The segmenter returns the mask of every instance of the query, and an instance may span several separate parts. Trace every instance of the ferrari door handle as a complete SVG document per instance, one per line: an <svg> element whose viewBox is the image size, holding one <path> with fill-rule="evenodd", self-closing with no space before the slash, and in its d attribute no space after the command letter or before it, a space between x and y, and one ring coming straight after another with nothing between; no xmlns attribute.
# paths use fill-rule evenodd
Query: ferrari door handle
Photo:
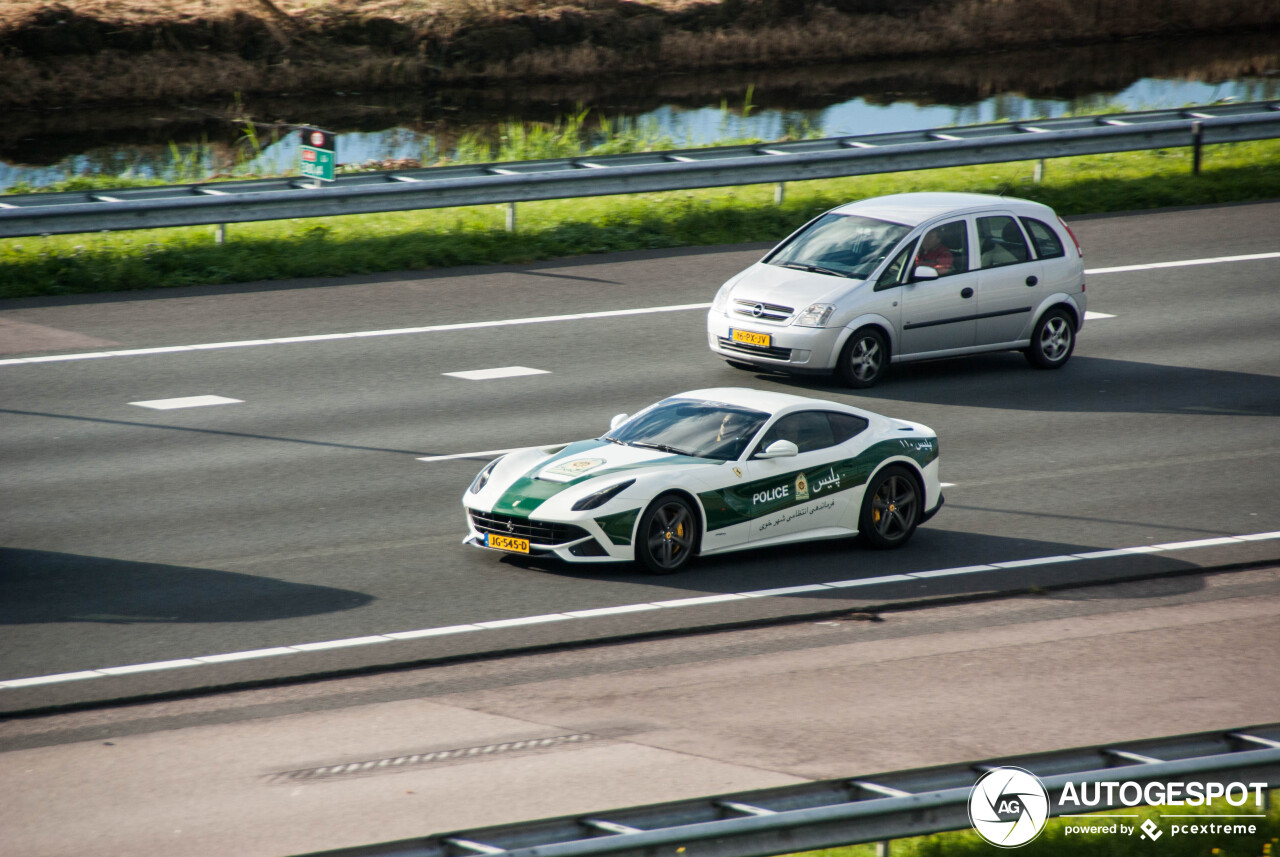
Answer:
<svg viewBox="0 0 1280 857"><path fill-rule="evenodd" d="M1025 283L1028 287L1032 287L1038 285L1038 278L1033 275L1026 278Z"/></svg>
<svg viewBox="0 0 1280 857"><path fill-rule="evenodd" d="M965 299L971 298L973 296L974 292L973 288L967 287L960 292L960 296Z"/></svg>

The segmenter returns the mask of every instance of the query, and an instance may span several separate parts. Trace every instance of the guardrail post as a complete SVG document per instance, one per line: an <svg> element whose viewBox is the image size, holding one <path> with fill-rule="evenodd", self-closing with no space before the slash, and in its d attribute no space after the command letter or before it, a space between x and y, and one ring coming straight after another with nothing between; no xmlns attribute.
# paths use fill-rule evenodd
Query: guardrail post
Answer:
<svg viewBox="0 0 1280 857"><path fill-rule="evenodd" d="M1192 122L1193 152L1193 175L1199 175L1201 171L1203 132L1203 127L1201 122L1199 120Z"/></svg>
<svg viewBox="0 0 1280 857"><path fill-rule="evenodd" d="M225 244L226 240L226 223L218 224L215 229L215 243L219 245Z"/></svg>
<svg viewBox="0 0 1280 857"><path fill-rule="evenodd" d="M1034 183L1040 183L1043 181L1045 169L1045 159L1040 159L1035 164L1033 170L1033 179Z"/></svg>
<svg viewBox="0 0 1280 857"><path fill-rule="evenodd" d="M890 857L890 851L891 841L881 841L876 843L875 848L875 857Z"/></svg>
<svg viewBox="0 0 1280 857"><path fill-rule="evenodd" d="M775 185L774 196L774 205L782 205L785 198L785 182L779 182Z"/></svg>
<svg viewBox="0 0 1280 857"><path fill-rule="evenodd" d="M507 203L505 219L505 228L508 233L514 233L516 230L516 202Z"/></svg>

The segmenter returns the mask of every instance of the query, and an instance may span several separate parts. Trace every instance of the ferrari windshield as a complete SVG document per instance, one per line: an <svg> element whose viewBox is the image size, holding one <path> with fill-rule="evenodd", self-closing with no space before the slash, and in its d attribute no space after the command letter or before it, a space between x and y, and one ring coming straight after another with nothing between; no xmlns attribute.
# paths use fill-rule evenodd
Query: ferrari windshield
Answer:
<svg viewBox="0 0 1280 857"><path fill-rule="evenodd" d="M825 214L811 223L766 260L770 264L830 275L862 279L868 277L912 227L857 215Z"/></svg>
<svg viewBox="0 0 1280 857"><path fill-rule="evenodd" d="M636 447L655 449L670 453L721 460L737 460L768 417L767 413L723 403L685 399L669 399L658 403L634 416L623 425L604 436L605 440Z"/></svg>

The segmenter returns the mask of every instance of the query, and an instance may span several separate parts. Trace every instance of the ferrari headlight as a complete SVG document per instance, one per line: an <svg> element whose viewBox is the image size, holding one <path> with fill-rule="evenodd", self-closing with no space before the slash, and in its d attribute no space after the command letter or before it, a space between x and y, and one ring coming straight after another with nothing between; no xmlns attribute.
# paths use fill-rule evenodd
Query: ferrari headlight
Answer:
<svg viewBox="0 0 1280 857"><path fill-rule="evenodd" d="M634 484L635 480L634 479L613 485L595 492L574 503L571 508L574 511L582 511L595 509L603 505Z"/></svg>
<svg viewBox="0 0 1280 857"><path fill-rule="evenodd" d="M720 287L713 300L711 311L718 313L724 313L730 293L732 288L730 283L726 283Z"/></svg>
<svg viewBox="0 0 1280 857"><path fill-rule="evenodd" d="M794 325L820 328L825 327L835 310L835 306L830 304L816 303L809 306L798 315L794 323Z"/></svg>
<svg viewBox="0 0 1280 857"><path fill-rule="evenodd" d="M476 494L483 490L489 480L491 473L502 458L498 458L491 462L483 468L475 478L468 489L469 493Z"/></svg>

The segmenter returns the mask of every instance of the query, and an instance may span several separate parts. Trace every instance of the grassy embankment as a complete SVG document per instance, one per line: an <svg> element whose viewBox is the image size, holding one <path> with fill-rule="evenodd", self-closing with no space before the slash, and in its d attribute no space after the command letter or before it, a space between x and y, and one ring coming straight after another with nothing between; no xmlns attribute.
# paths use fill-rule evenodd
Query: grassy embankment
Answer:
<svg viewBox="0 0 1280 857"><path fill-rule="evenodd" d="M1190 149L1172 149L1051 160L1041 183L1031 181L1033 163L1021 162L788 184L784 205L773 205L773 185L551 201L519 204L517 233L504 231L505 207L491 206L229 225L227 243L216 244L212 226L0 240L0 298L117 291L146 288L341 275L474 264L517 263L572 255L639 249L775 241L817 213L853 199L903 191L954 190L999 193L1044 201L1063 215L1280 198L1280 140L1206 146L1202 174L1192 175Z"/></svg>
<svg viewBox="0 0 1280 857"><path fill-rule="evenodd" d="M945 54L987 53L1021 47L1103 43L1139 37L1268 31L1280 25L1280 7L1272 0L1034 0L643 0L213 0L0 0L0 107L131 103L183 104L241 94L271 95L387 90L430 91L441 86L597 80L723 69L772 68Z"/></svg>
<svg viewBox="0 0 1280 857"><path fill-rule="evenodd" d="M1168 857L1280 857L1280 806L1273 791L1268 810L1258 810L1251 803L1230 810L1181 807L1143 807L1113 811L1137 814L1134 818L1095 818L1051 819L1040 836L1027 845L1013 849L1002 849L986 844L972 831L960 831L894 841L891 846L892 857L989 857L996 854L1016 854L1020 857ZM1107 833L1083 834L1065 832L1070 825L1108 825L1121 821L1137 829L1149 817L1164 831L1156 842L1141 838L1140 832L1129 836ZM1204 824L1216 823L1256 823L1258 832L1251 834L1173 834L1171 824ZM873 857L875 845L861 845L806 853L803 857ZM1203 816L1227 811L1242 813L1265 813L1265 818L1160 818L1171 814Z"/></svg>

